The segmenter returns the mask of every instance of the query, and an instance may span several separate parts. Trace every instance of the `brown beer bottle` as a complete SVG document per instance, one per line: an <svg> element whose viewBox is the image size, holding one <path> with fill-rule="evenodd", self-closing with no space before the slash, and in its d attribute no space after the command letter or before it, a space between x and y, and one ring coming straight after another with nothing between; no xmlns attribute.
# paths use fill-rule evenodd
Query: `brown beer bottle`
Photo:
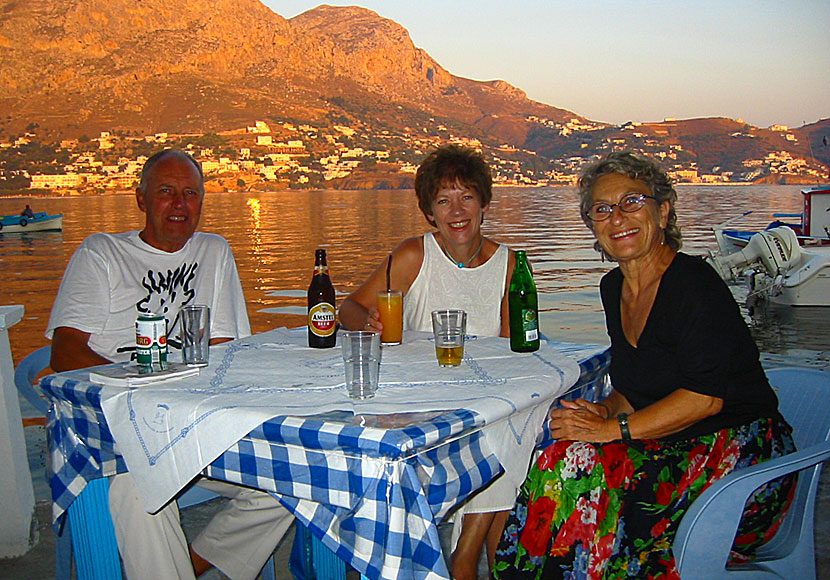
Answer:
<svg viewBox="0 0 830 580"><path fill-rule="evenodd" d="M328 271L325 249L317 249L313 277L308 290L308 343L311 348L330 348L335 346L336 338L336 325L335 292Z"/></svg>

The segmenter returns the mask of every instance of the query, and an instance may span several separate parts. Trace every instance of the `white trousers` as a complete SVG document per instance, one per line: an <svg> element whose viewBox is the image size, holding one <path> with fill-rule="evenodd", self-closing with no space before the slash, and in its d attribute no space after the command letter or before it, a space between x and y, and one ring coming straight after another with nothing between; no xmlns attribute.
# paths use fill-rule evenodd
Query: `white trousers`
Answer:
<svg viewBox="0 0 830 580"><path fill-rule="evenodd" d="M202 477L196 484L230 499L192 543L196 552L233 580L254 580L257 576L294 519L291 513L279 503L277 499L265 492ZM141 496L130 473L110 477L109 501L116 537L127 578L131 580L195 580L193 569L186 540L180 524L178 507L174 499L154 515L147 513Z"/></svg>

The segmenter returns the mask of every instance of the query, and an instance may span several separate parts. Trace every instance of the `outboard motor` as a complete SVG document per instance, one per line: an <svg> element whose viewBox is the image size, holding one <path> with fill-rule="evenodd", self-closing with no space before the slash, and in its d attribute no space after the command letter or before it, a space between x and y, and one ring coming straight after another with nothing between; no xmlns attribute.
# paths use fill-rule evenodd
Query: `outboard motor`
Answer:
<svg viewBox="0 0 830 580"><path fill-rule="evenodd" d="M757 233L751 237L746 247L739 251L726 255L710 255L707 261L716 269L725 280L730 280L738 277L750 264L759 264L772 278L784 274L797 265L801 256L801 252L795 232L790 227L783 226Z"/></svg>

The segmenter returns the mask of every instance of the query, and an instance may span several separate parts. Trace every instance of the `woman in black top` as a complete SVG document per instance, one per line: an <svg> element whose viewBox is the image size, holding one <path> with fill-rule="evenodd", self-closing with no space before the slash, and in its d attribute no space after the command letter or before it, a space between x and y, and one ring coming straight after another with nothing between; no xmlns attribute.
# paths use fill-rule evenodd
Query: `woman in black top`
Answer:
<svg viewBox="0 0 830 580"><path fill-rule="evenodd" d="M565 401L551 415L551 431L557 442L547 448L532 467L504 531L493 573L498 578L679 578L670 546L684 511L709 484L732 471L794 450L790 429L777 410L777 400L760 365L758 351L727 286L706 262L679 252L681 241L674 206L677 195L668 176L649 160L618 151L588 168L579 179L582 217L596 237L596 248L620 266L602 278L600 287L611 345L612 393L601 402ZM793 483L788 477L760 489L747 507L735 548L737 556L750 554L782 517Z"/></svg>

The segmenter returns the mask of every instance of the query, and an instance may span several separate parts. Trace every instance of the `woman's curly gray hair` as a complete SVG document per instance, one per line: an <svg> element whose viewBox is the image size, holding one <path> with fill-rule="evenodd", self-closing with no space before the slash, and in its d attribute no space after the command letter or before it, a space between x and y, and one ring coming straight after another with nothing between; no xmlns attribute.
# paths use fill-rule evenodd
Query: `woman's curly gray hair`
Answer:
<svg viewBox="0 0 830 580"><path fill-rule="evenodd" d="M592 197L594 186L600 177L610 174L621 174L645 183L659 205L667 201L670 207L666 227L664 231L666 244L673 250L678 251L682 245L682 237L677 222L675 207L677 196L671 179L653 160L643 157L639 157L627 151L617 151L609 154L604 158L586 167L581 174L577 182L578 188L577 192L580 199L580 212L584 222L593 232L593 223L588 217L588 211L593 202ZM605 256L597 241L594 247Z"/></svg>

